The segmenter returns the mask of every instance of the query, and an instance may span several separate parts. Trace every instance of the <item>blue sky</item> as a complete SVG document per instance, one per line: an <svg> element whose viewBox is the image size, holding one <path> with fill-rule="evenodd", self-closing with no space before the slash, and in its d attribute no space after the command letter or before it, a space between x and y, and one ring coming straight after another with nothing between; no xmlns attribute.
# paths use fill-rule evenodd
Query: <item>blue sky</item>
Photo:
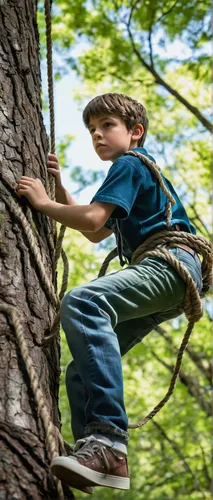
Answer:
<svg viewBox="0 0 213 500"><path fill-rule="evenodd" d="M84 168L85 172L87 169L100 170L107 172L112 162L105 162L101 161L94 151L92 145L91 137L84 125L82 119L82 110L79 104L74 99L74 88L80 85L74 72L71 71L59 81L55 82L54 86L56 141L57 146L57 139L67 134L75 135L75 138L67 151L67 162L70 167L69 169L62 169L62 175L63 183L67 190L72 194L75 190L77 186L72 186L70 179L70 169L74 166L78 165ZM93 195L97 190L100 184L100 181L94 185L83 190L81 194L75 197L79 203L84 204L89 203ZM47 132L49 132L49 117L47 112L44 115L45 126L47 127ZM43 83L44 88L46 91L45 75L42 71Z"/></svg>

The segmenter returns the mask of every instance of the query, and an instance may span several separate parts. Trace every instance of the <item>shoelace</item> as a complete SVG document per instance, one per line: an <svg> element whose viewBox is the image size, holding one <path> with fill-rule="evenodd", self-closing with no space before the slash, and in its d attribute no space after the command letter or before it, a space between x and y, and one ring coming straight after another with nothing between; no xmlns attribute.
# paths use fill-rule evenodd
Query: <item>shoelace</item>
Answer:
<svg viewBox="0 0 213 500"><path fill-rule="evenodd" d="M106 448L103 444L96 441L91 441L87 442L83 439L78 441L78 443L76 447L76 452L74 448L74 450L73 455L77 458L84 458L82 459L92 458L96 453L102 457L100 458L102 458L107 471L108 473L109 468L110 468L108 460L105 452Z"/></svg>

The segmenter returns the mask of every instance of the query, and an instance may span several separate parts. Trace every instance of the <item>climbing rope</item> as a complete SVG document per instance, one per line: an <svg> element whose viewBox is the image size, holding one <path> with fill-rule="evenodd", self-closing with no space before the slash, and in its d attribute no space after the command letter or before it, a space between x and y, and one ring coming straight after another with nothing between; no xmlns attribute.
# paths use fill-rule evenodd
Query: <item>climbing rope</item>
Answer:
<svg viewBox="0 0 213 500"><path fill-rule="evenodd" d="M52 30L51 13L51 9L50 0L45 0L44 3L45 13L46 35L47 60L47 65L48 87L49 113L50 117L50 129L51 153L55 155L55 121L54 100L54 96L53 73L52 50Z"/></svg>
<svg viewBox="0 0 213 500"><path fill-rule="evenodd" d="M51 145L50 149L52 154L55 154L55 121L54 98L53 71L52 50L52 30L51 7L50 0L45 0L44 3L45 13L46 35L47 62L48 89L49 112L50 118L50 143ZM61 254L62 243L66 228L63 224L62 226L61 224L59 236L57 239L55 257L55 268L56 268L58 260ZM50 173L51 185L51 199L55 199L55 183L54 178Z"/></svg>
<svg viewBox="0 0 213 500"><path fill-rule="evenodd" d="M202 296L207 292L212 282L212 249L210 243L206 238L179 230L175 231L171 230L172 207L175 203L175 201L165 184L159 167L146 156L138 152L128 151L124 154L138 157L155 175L161 188L168 200L165 215L167 229L153 235L145 240L145 242L138 247L132 255L131 264L139 264L145 257L157 257L163 259L171 265L178 273L186 283L186 289L184 301L184 312L189 322L178 352L176 362L167 393L164 397L152 411L137 424L129 424L129 428L137 428L144 425L160 411L172 395L180 369L184 352L195 324L203 315L202 303L198 292L194 282L188 270L166 247L175 247L181 244L187 245L198 253L202 255L203 259L201 264L203 288L202 289ZM117 247L111 251L102 264L98 277L104 276L110 262L118 254Z"/></svg>

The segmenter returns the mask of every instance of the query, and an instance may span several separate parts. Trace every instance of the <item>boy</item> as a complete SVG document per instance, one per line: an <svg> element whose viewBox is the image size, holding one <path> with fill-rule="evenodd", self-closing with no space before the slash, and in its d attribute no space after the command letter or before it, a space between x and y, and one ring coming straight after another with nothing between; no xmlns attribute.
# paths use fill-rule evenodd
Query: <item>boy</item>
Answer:
<svg viewBox="0 0 213 500"><path fill-rule="evenodd" d="M90 487L96 485L124 489L128 489L130 485L127 464L128 423L124 405L121 357L162 321L178 316L183 310L185 283L173 268L164 260L149 256L137 265L130 265L124 269L95 280L87 285L78 287L66 294L61 306L61 320L73 358L67 369L66 382L72 417L72 428L76 445L71 457L56 457L51 464L51 472L71 486L90 492ZM48 170L56 179L56 202L50 200L40 180L22 177L18 185L19 194L26 196L32 205L38 210L59 222L80 231L92 242L99 242L115 232L121 265L129 263L136 248L152 234L165 230L167 199L152 171L137 157L123 154L129 150L141 153L153 160L143 147L148 127L146 111L142 104L122 94L107 94L94 98L86 107L83 114L84 122L91 135L94 149L103 161L109 160L113 162L104 182L93 198L90 205L78 206L61 184L59 167L55 155L49 155ZM201 267L196 252L186 245L176 245L176 248L167 248L187 267L200 293L202 286ZM170 182L163 178L166 185L176 202L172 210L171 228L175 230L177 223L183 231L196 233L180 201Z"/></svg>

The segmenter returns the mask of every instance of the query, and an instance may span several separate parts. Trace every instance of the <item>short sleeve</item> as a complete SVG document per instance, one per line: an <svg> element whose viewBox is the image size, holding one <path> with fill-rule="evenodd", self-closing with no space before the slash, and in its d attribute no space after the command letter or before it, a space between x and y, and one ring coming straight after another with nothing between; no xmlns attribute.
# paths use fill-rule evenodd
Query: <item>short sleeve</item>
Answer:
<svg viewBox="0 0 213 500"><path fill-rule="evenodd" d="M111 217L115 218L124 219L128 217L138 193L139 189L143 186L144 180L144 170L140 161L135 165L134 163L138 162L138 158L131 158L132 162L127 157L122 157L115 161L111 167L106 178L101 186L92 199L91 203L95 201L113 203L117 205Z"/></svg>

